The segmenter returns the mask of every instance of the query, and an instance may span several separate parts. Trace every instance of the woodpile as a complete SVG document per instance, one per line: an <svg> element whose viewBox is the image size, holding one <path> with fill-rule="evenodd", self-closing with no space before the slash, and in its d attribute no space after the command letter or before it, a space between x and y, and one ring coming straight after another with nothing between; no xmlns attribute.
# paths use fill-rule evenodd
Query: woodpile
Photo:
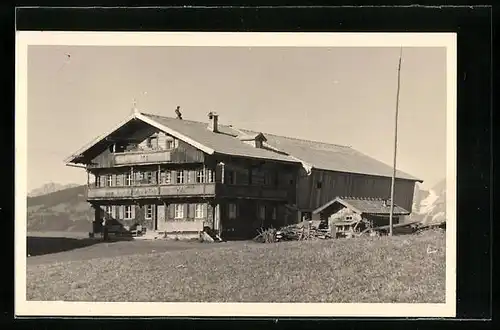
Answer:
<svg viewBox="0 0 500 330"><path fill-rule="evenodd" d="M327 228L322 228L322 223L319 221L305 221L300 223L283 227L278 230L274 228L271 228L263 230L259 230L259 234L254 239L254 241L264 243L270 243L282 241L301 241L305 240L328 239L333 238L330 232Z"/></svg>

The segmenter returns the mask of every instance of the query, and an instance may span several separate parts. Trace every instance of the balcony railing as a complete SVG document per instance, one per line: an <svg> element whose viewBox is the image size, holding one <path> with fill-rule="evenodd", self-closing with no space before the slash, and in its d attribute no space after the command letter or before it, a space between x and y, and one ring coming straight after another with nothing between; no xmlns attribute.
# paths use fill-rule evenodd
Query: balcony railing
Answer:
<svg viewBox="0 0 500 330"><path fill-rule="evenodd" d="M215 195L215 183L203 183L201 184L162 185L162 186L155 185L149 186L138 186L96 187L91 187L88 189L87 196L88 199L122 199L145 198L151 197L153 198L168 197L213 196Z"/></svg>
<svg viewBox="0 0 500 330"><path fill-rule="evenodd" d="M133 152L113 153L113 164L118 165L139 164L146 163L169 162L171 161L171 152L164 150L160 150L156 151L141 151Z"/></svg>
<svg viewBox="0 0 500 330"><path fill-rule="evenodd" d="M195 183L191 184L152 185L138 186L93 187L88 187L87 198L91 200L148 198L183 197L216 197L267 199L286 201L290 197L287 189L281 188L260 186L242 185L230 185L219 183Z"/></svg>

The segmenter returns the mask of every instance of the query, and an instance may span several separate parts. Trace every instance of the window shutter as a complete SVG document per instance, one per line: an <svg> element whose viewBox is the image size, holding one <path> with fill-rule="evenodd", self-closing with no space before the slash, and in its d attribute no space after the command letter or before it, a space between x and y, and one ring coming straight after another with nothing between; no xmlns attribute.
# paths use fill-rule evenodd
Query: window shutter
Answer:
<svg viewBox="0 0 500 330"><path fill-rule="evenodd" d="M118 207L117 205L119 213L118 215L119 219L124 219L124 205L119 205Z"/></svg>
<svg viewBox="0 0 500 330"><path fill-rule="evenodd" d="M208 204L206 203L204 203L202 208L203 210L203 216L204 218L208 218Z"/></svg>
<svg viewBox="0 0 500 330"><path fill-rule="evenodd" d="M100 185L98 186L102 187L105 187L107 182L107 180L106 175L101 175L100 178Z"/></svg>
<svg viewBox="0 0 500 330"><path fill-rule="evenodd" d="M116 207L114 204L112 207L111 215L113 219L116 219Z"/></svg>
<svg viewBox="0 0 500 330"><path fill-rule="evenodd" d="M135 219L135 215L136 207L135 205L132 205L131 210L131 218L134 219Z"/></svg>
<svg viewBox="0 0 500 330"><path fill-rule="evenodd" d="M170 204L167 206L168 210L168 218L170 219L174 219L175 217L175 205L177 204Z"/></svg>
<svg viewBox="0 0 500 330"><path fill-rule="evenodd" d="M183 218L187 218L188 217L189 207L190 204L186 203L182 204L183 205L184 215L183 213Z"/></svg>
<svg viewBox="0 0 500 330"><path fill-rule="evenodd" d="M192 218L194 219L196 214L196 205L198 204L188 204L189 206L189 216L187 217Z"/></svg>

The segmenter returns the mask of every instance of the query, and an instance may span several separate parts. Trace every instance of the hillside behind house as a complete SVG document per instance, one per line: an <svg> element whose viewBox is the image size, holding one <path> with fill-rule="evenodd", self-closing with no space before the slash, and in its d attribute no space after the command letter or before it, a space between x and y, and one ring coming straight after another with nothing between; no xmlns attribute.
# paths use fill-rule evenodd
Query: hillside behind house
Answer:
<svg viewBox="0 0 500 330"><path fill-rule="evenodd" d="M31 197L27 197L27 227L28 231L56 231L79 232L89 232L94 215L93 211L86 199L85 185L78 185L46 194Z"/></svg>
<svg viewBox="0 0 500 330"><path fill-rule="evenodd" d="M28 193L28 197L34 197L49 194L53 192L55 192L79 186L78 184L72 184L74 183L64 185L57 183L52 182L44 184L40 187L36 188L32 190Z"/></svg>

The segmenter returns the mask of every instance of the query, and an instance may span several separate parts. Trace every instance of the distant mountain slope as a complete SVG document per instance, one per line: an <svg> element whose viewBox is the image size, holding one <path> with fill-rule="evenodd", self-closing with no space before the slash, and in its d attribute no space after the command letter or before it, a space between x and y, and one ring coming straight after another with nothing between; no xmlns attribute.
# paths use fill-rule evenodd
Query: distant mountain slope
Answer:
<svg viewBox="0 0 500 330"><path fill-rule="evenodd" d="M418 187L416 189L415 198L414 200L413 211L410 217L411 221L420 221L425 224L434 223L439 223L446 220L446 180L441 180L428 191L422 190Z"/></svg>
<svg viewBox="0 0 500 330"><path fill-rule="evenodd" d="M69 184L65 185L51 182L43 185L40 187L36 188L32 190L28 193L28 197L32 197L44 195L54 192L74 187L79 186L78 184Z"/></svg>
<svg viewBox="0 0 500 330"><path fill-rule="evenodd" d="M92 209L86 200L85 185L81 185L41 195L27 198L27 227L28 231L59 231L82 232L88 232L91 228L91 224L94 214Z"/></svg>

